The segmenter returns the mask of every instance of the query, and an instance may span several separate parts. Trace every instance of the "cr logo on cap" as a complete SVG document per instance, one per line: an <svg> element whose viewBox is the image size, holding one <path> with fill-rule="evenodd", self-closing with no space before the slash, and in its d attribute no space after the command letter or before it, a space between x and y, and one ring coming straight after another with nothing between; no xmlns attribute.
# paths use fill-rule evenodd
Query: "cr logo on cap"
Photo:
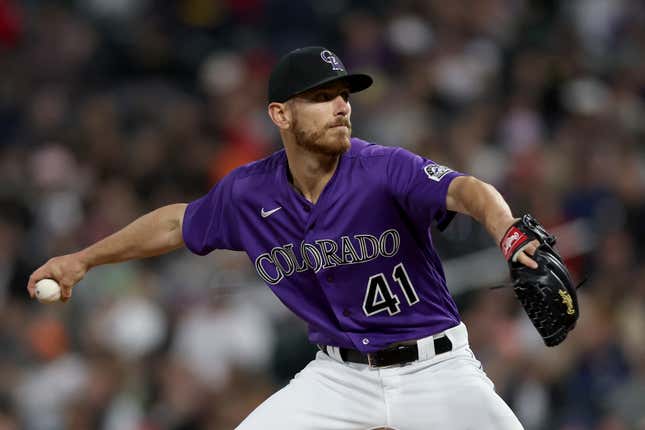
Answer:
<svg viewBox="0 0 645 430"><path fill-rule="evenodd" d="M331 51L327 50L323 50L320 54L322 60L332 65L332 70L337 71L344 71L343 67L339 60L338 59Z"/></svg>

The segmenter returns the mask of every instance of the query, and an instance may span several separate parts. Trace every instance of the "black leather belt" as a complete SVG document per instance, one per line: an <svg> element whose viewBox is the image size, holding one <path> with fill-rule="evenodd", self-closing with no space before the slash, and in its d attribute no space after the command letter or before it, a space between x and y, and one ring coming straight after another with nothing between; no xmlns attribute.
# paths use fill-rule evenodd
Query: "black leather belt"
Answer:
<svg viewBox="0 0 645 430"><path fill-rule="evenodd" d="M397 345L381 350L369 353L363 353L354 349L339 348L340 356L343 361L348 362L367 364L371 367L383 367L402 364L418 360L419 358L417 343L410 344L403 344ZM449 338L445 335L434 339L434 346L436 355L444 353L452 350L452 344ZM319 349L323 352L330 356L327 345L318 345Z"/></svg>

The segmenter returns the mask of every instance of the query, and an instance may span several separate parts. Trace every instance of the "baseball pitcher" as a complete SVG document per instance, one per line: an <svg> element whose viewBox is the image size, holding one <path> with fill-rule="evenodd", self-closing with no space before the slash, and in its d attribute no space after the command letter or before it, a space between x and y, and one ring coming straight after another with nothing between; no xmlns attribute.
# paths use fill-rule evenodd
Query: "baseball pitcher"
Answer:
<svg viewBox="0 0 645 430"><path fill-rule="evenodd" d="M399 148L380 146L352 137L350 94L370 87L373 78L363 74L349 74L338 57L325 47L307 47L290 52L277 63L270 77L268 89L268 114L280 133L284 149L260 161L237 168L195 202L165 206L138 219L120 231L76 253L53 258L33 273L27 288L33 298L35 282L48 277L61 283L63 300L70 300L72 289L90 269L98 265L157 255L185 246L200 256L219 248L246 251L259 276L287 307L308 324L309 340L320 348L315 358L282 389L265 401L240 424L238 429L361 430L385 427L403 430L450 429L522 429L520 422L500 397L469 348L467 331L447 288L443 269L429 232L432 222L443 230L457 212L469 215L484 225L501 246L522 304L529 307L547 344L559 344L576 321L577 306L566 268L552 246L555 241L529 215L516 219L500 194L491 185Z"/></svg>

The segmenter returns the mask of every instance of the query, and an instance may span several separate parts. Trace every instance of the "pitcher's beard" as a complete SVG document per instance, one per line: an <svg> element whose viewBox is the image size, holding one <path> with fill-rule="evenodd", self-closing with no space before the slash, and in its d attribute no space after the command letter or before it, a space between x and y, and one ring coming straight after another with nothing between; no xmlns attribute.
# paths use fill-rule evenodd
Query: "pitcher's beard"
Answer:
<svg viewBox="0 0 645 430"><path fill-rule="evenodd" d="M345 124L348 126L348 136L334 139L330 136L326 135L331 127L327 127L311 132L299 128L297 120L294 120L293 127L293 131L297 145L313 153L330 156L338 156L348 151L350 147L351 125L348 120Z"/></svg>

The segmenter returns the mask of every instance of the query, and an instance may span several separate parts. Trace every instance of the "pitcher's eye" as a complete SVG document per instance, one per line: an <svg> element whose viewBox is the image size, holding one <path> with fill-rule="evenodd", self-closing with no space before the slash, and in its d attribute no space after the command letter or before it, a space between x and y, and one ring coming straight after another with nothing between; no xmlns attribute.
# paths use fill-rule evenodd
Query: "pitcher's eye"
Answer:
<svg viewBox="0 0 645 430"><path fill-rule="evenodd" d="M332 100L333 96L330 92L319 92L314 95L314 101L319 102L326 102Z"/></svg>

